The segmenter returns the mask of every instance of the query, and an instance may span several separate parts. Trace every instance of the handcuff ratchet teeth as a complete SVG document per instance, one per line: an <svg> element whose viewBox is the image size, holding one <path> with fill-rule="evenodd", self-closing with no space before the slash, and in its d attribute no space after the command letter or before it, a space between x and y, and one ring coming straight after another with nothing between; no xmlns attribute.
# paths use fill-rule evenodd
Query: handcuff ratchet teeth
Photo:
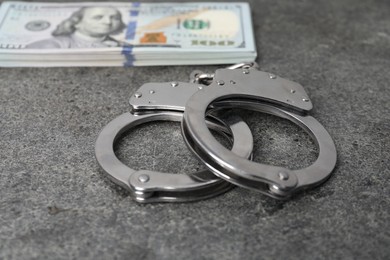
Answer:
<svg viewBox="0 0 390 260"><path fill-rule="evenodd" d="M122 163L115 155L114 145L122 134L130 129L147 122L156 121L181 121L186 101L197 91L207 86L199 84L180 82L169 82L165 83L146 83L130 98L131 113L125 113L113 120L102 129L96 141L95 154L98 163L111 180L128 190L133 199L140 203L155 202L178 202L191 201L209 198L230 190L234 185L219 178L207 170L188 174L174 174L145 170L134 170ZM217 109L206 118L207 126L221 133L229 138L232 143L232 152L247 159L251 157L253 146L253 139L249 128L246 123L239 119L223 121L223 112ZM215 173L219 169L213 169Z"/></svg>
<svg viewBox="0 0 390 260"><path fill-rule="evenodd" d="M189 98L186 104L182 125L182 133L186 142L200 159L205 163L219 169L215 174L223 179L240 186L261 192L269 196L279 199L287 199L299 190L313 187L322 183L329 177L335 166L337 158L336 148L332 139L328 133L319 122L307 114L312 108L312 104L305 91L301 85L269 73L260 71L255 66L238 66L232 69L220 69L207 79L209 86L197 92ZM311 166L298 170L292 170L282 167L272 166L253 162L236 156L218 143L207 128L205 122L205 116L211 108L233 108L231 107L248 109L268 113L287 119L304 129L315 141L319 150L318 158Z"/></svg>

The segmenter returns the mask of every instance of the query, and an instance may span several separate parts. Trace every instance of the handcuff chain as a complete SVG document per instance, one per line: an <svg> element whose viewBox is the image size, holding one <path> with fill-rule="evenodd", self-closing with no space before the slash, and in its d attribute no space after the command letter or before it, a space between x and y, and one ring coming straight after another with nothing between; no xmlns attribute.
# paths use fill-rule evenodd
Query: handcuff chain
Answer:
<svg viewBox="0 0 390 260"><path fill-rule="evenodd" d="M200 74L195 74L193 82L198 84L209 85L211 84L214 78L215 74L203 73L198 73ZM226 67L226 69L233 69L231 70L238 69L247 69L252 68L259 69L259 65L255 62L241 62L243 63L239 63Z"/></svg>

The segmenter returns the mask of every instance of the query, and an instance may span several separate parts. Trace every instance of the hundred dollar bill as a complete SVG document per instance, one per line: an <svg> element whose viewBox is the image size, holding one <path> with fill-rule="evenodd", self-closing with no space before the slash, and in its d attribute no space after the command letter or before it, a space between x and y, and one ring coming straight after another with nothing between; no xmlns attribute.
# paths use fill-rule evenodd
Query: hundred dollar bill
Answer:
<svg viewBox="0 0 390 260"><path fill-rule="evenodd" d="M31 66L35 59L37 66L60 66L61 63L88 64L105 63L109 66L130 66L139 64L162 65L166 59L166 64L190 64L192 58L195 64L207 64L222 61L226 63L235 62L240 59L245 60L254 60L256 55L249 4L245 3L128 3L101 2L61 3L16 2L2 2L0 10L0 66L9 66L9 64L20 64L12 66Z"/></svg>

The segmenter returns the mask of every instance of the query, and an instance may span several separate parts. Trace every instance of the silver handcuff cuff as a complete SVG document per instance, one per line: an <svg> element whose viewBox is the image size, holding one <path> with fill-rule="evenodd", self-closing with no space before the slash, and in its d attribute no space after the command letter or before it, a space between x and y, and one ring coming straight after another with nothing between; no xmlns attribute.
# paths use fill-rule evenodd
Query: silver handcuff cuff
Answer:
<svg viewBox="0 0 390 260"><path fill-rule="evenodd" d="M96 157L103 170L117 183L130 190L134 198L140 202L185 201L208 198L222 193L230 189L232 184L260 192L274 198L284 200L289 198L300 190L311 188L324 182L329 178L336 164L337 154L333 140L323 126L315 119L307 114L312 108L312 103L301 85L269 73L260 71L256 63L240 63L224 69L219 69L212 75L195 70L191 75L191 82L149 83L142 86L130 100L133 115L128 113L114 120L103 129L96 142ZM169 115L173 111L185 111L176 117L182 119L182 135L188 147L207 167L217 179L206 173L208 181L210 177L217 186L211 187L203 178L201 182L192 175L181 175L196 182L198 190L187 183L180 187L174 185L178 182L172 178L179 176L145 171L131 171L116 158L112 148L115 141L122 132L136 125L129 121L141 122L147 120L127 118L131 117L151 117L150 122L157 118L172 119ZM240 119L232 119L227 123L216 119L223 115L223 111L230 108L242 108L266 113L287 119L301 127L314 139L319 151L318 159L309 167L297 170L257 163L250 160L253 143L252 134L247 132L247 125ZM207 127L231 134L234 143L231 151L218 142ZM153 185L149 183L152 174L157 176ZM148 181L142 182L141 176Z"/></svg>
<svg viewBox="0 0 390 260"><path fill-rule="evenodd" d="M169 82L167 83L148 83L143 85L130 99L131 112L125 113L113 120L102 129L96 141L95 150L95 155L99 165L111 180L129 191L134 200L141 203L156 202L179 202L192 201L209 198L223 193L231 189L234 185L219 178L209 171L205 170L187 174L178 174L164 173L147 170L134 170L122 163L115 154L114 147L119 138L127 131L144 123L155 121L182 121L185 104L189 97L204 86L197 84L181 82ZM244 158L251 159L253 147L253 140L250 129L245 122L238 118L225 118L222 111L215 109L207 118L206 122L209 127L227 137L232 144L232 152ZM219 172L216 168L212 172Z"/></svg>

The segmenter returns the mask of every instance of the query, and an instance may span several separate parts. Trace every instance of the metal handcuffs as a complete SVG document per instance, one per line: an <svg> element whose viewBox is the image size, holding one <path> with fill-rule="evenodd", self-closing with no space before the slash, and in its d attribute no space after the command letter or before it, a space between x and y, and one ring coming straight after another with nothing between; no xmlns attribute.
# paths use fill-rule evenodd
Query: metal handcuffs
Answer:
<svg viewBox="0 0 390 260"><path fill-rule="evenodd" d="M183 201L207 198L217 195L231 188L226 182L258 191L277 199L287 199L300 190L316 186L327 180L336 165L337 154L333 140L321 124L307 113L312 109L312 103L301 85L269 73L260 71L255 63L244 63L217 70L214 75L195 71L191 74L191 82L149 83L142 86L130 100L133 115L127 113L114 120L101 131L96 144L96 156L100 165L114 181L130 190L134 198L140 202L169 201ZM221 121L218 125L204 120L214 110L238 107L268 113L287 119L301 127L314 139L320 153L315 163L305 169L296 170L256 163L249 160L252 151L253 139L245 123L236 119L237 122L228 122L229 126L224 128L224 133L230 127L234 137L233 151L228 150L216 140L209 130L208 125L221 130ZM112 145L122 132L143 122L157 120L173 120L171 113L177 113L176 121L180 119L183 114L178 112L184 110L182 133L187 145L194 154L203 161L211 172L227 182L213 178L209 175L200 182L196 175L169 175L147 171L134 171L123 165L115 156ZM178 186L174 185L178 176L186 180ZM218 185L213 186L207 183L210 178ZM224 113L220 113L215 116L219 117Z"/></svg>
<svg viewBox="0 0 390 260"><path fill-rule="evenodd" d="M143 123L154 121L181 121L186 101L192 94L203 88L201 84L169 82L169 83L146 83L130 98L131 112L125 113L113 120L101 130L96 142L95 149L96 159L103 170L112 181L130 191L130 195L138 202L144 203L149 202L177 202L192 201L209 198L230 190L234 185L219 178L207 170L188 174L174 174L145 170L133 170L121 162L116 156L114 150L114 144L123 133ZM222 133L231 139L232 145L232 152L245 158L250 158L252 154L253 140L250 130L246 123L238 119L227 119L222 122L223 114L216 110L208 116L207 121L208 127ZM212 172L219 172L215 168Z"/></svg>

